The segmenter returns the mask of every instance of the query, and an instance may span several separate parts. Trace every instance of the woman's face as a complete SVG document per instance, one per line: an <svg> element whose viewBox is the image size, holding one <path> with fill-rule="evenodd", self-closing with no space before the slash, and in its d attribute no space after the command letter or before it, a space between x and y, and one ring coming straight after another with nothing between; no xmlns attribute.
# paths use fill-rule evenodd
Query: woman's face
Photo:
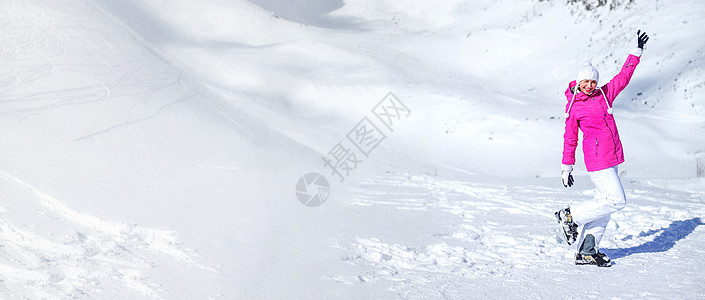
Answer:
<svg viewBox="0 0 705 300"><path fill-rule="evenodd" d="M581 80L579 84L579 87L582 92L589 95L593 93L597 85L597 81L593 80Z"/></svg>

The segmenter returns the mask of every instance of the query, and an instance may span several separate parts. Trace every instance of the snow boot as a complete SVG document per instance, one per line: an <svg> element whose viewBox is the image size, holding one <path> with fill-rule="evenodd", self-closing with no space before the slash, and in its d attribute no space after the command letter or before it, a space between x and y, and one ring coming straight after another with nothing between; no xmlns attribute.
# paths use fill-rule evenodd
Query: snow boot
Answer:
<svg viewBox="0 0 705 300"><path fill-rule="evenodd" d="M578 226L573 222L569 207L555 212L555 215L563 233L563 236L568 245L572 245L576 240L578 236L578 232L577 230Z"/></svg>
<svg viewBox="0 0 705 300"><path fill-rule="evenodd" d="M587 234L584 239L579 251L576 255L575 264L578 265L596 265L599 267L611 267L611 262L610 258L606 255L599 252L596 248L596 244L594 236L591 234Z"/></svg>
<svg viewBox="0 0 705 300"><path fill-rule="evenodd" d="M611 267L611 261L609 257L601 252L597 252L596 254L592 255L583 255L576 253L575 265L596 265L599 267Z"/></svg>

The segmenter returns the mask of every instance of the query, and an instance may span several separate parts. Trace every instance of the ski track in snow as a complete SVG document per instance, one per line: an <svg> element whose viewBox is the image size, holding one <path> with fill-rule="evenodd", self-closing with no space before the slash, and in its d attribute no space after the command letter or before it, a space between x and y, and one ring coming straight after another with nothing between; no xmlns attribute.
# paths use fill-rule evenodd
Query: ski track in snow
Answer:
<svg viewBox="0 0 705 300"><path fill-rule="evenodd" d="M152 278L149 274L163 274L178 268L212 272L217 270L200 263L201 254L180 244L178 234L170 230L146 228L136 224L108 221L96 216L80 212L66 205L61 200L4 170L0 170L1 199L0 218L0 298L111 298L118 294L122 298L160 298L167 294L169 288L162 279ZM0 76L0 115L19 124L30 118L61 108L125 99L127 115L117 113L101 116L107 121L100 126L86 128L92 131L74 139L79 141L98 136L119 127L148 120L159 114L164 107L189 99L193 93L155 105L147 103L148 96L171 91L182 80L179 74L154 75L164 64L148 54L133 51L111 35L102 36L99 30L91 31L86 28L106 28L106 23L76 14L71 22L64 19L70 17L56 13L55 7L43 7L34 3L13 2L2 8L7 12L0 21L4 38L0 50L0 61L5 69ZM65 9L74 13L73 9L87 9L82 6ZM72 121L64 118L62 126ZM33 26L22 26L27 22Z"/></svg>
<svg viewBox="0 0 705 300"><path fill-rule="evenodd" d="M341 259L364 270L356 274L331 274L328 278L343 284L361 284L377 282L403 298L447 297L456 298L472 290L470 282L490 278L505 278L509 282L525 282L537 273L548 272L563 280L563 284L570 289L569 274L577 272L599 272L599 268L572 265L574 246L566 246L558 234L558 229L552 212L568 204L564 199L580 197L586 199L592 198L592 190L573 190L528 184L480 183L445 180L429 176L400 176L393 178L377 178L370 180L358 189L358 198L351 204L375 210L393 209L403 213L410 210L445 215L449 222L442 224L434 224L431 237L420 237L419 241L429 239L434 241L410 245L400 244L392 238L388 240L367 236L340 238L335 246L353 253ZM670 261L686 253L701 258L705 249L695 238L696 247L675 248L678 243L696 230L702 235L705 212L704 192L684 192L663 189L633 182L625 184L628 201L628 207L613 215L600 248L615 260L612 270L652 263L675 265L683 263ZM688 274L672 279L668 284L685 288L699 287L697 270L690 270ZM546 295L547 291L527 289L526 294ZM641 296L667 297L669 293L657 294L645 293ZM425 284L436 288L419 288ZM434 215L431 219L445 219Z"/></svg>
<svg viewBox="0 0 705 300"><path fill-rule="evenodd" d="M64 205L61 201L4 171L0 171L0 181L5 188L21 194L31 193L30 197L24 196L20 199L35 199L36 203L27 203L22 206L32 205L32 224L50 224L51 232L42 233L38 228L42 225L32 225L22 222L15 222L0 217L0 280L3 284L0 293L4 295L21 290L26 297L92 297L107 291L118 291L122 295L157 298L164 292L163 287L145 275L151 270L171 264L184 265L204 270L217 271L198 262L200 254L179 244L176 233L166 230L145 228L135 224L127 224L102 220L98 217L78 212ZM0 212L5 213L10 210L3 207Z"/></svg>

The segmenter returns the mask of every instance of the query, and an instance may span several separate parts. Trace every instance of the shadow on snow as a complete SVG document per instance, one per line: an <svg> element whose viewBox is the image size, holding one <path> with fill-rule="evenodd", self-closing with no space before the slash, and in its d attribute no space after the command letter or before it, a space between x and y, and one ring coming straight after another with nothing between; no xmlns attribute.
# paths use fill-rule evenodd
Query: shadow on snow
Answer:
<svg viewBox="0 0 705 300"><path fill-rule="evenodd" d="M613 259L622 258L633 254L665 252L673 248L678 241L684 238L693 232L697 226L705 225L699 217L686 220L672 222L667 228L663 228L646 232L642 232L639 236L643 237L656 234L660 232L662 233L652 241L633 247L621 249L603 249L603 252Z"/></svg>

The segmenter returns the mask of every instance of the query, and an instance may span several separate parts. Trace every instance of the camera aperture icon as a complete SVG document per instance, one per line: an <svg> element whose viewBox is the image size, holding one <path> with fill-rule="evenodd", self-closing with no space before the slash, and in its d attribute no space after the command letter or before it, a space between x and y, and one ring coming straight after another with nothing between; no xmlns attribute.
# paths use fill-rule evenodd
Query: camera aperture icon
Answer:
<svg viewBox="0 0 705 300"><path fill-rule="evenodd" d="M328 198L330 194L330 186L328 180L323 175L313 172L301 177L297 183L296 188L296 195L299 201L304 205L310 207L316 207L322 205Z"/></svg>

